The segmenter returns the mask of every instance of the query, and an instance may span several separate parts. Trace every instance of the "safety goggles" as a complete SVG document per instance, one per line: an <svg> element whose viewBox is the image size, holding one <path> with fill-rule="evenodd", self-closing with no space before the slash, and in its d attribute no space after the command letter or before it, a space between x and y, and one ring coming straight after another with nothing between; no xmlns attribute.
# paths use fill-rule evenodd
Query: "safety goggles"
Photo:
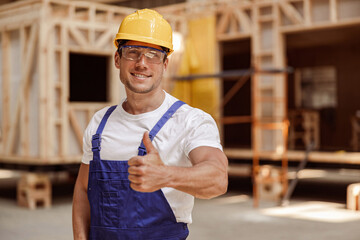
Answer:
<svg viewBox="0 0 360 240"><path fill-rule="evenodd" d="M150 63L157 64L161 63L166 55L166 52L162 50L150 47L144 46L128 45L124 45L119 48L119 50L124 58L131 61L138 61L141 57L143 55L145 56L146 62Z"/></svg>

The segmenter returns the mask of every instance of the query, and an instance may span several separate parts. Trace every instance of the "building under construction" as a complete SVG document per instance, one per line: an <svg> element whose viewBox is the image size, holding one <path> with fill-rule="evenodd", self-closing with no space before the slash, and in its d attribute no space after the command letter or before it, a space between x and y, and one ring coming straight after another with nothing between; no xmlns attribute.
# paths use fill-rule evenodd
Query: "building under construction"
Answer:
<svg viewBox="0 0 360 240"><path fill-rule="evenodd" d="M360 88L360 0L251 0L167 1L100 1L20 0L7 2L0 6L0 97L0 161L3 166L15 168L21 166L59 166L80 163L82 151L82 134L93 113L106 106L119 103L125 92L118 79L118 73L112 63L114 50L112 42L118 26L124 17L138 8L155 8L169 21L176 34L177 52L172 56L164 87L175 96L212 114L220 127L225 152L232 163L251 163L255 184L254 195L258 192L256 186L267 181L261 175L262 160L281 167L279 173L268 181L282 183L282 196L287 190L287 171L288 161L298 162L306 158L310 162L356 167L360 162L360 98L358 92ZM241 174L244 166L231 165L228 171L232 174ZM306 155L306 149L312 151Z"/></svg>

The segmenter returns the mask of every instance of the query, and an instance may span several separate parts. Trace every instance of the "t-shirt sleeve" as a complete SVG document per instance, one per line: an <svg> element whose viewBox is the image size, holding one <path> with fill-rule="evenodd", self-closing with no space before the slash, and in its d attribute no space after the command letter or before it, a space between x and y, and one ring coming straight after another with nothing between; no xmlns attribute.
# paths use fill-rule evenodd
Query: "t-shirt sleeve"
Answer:
<svg viewBox="0 0 360 240"><path fill-rule="evenodd" d="M198 109L193 109L187 122L187 135L185 141L184 150L186 155L188 156L190 152L194 149L198 147L205 146L217 148L223 151L220 141L219 131L215 121L210 115Z"/></svg>

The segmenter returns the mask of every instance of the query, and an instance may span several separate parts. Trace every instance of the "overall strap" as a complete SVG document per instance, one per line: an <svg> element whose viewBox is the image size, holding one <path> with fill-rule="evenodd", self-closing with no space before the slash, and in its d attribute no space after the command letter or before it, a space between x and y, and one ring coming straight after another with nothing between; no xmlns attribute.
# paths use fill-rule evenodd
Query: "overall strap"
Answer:
<svg viewBox="0 0 360 240"><path fill-rule="evenodd" d="M93 156L94 160L99 160L100 158L101 140L101 135L108 119L109 117L116 107L116 104L115 106L111 106L107 111L103 117L97 129L96 134L95 133L92 137L92 148Z"/></svg>
<svg viewBox="0 0 360 240"><path fill-rule="evenodd" d="M156 135L165 124L180 107L185 103L179 100L173 104L155 125L151 130L149 134L150 140L152 141ZM147 154L145 146L142 140L141 143L138 149L138 156L143 156Z"/></svg>

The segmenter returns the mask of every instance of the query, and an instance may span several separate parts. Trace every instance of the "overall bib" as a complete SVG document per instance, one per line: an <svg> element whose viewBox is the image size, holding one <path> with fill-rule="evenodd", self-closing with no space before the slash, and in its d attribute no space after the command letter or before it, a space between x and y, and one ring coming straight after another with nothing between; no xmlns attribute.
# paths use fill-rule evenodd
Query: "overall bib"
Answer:
<svg viewBox="0 0 360 240"><path fill-rule="evenodd" d="M117 106L112 106L108 110L101 121L96 132L92 137L92 143L93 159L90 163L89 171L88 192L88 197L90 205L91 222L90 225L90 239L95 240L129 240L185 240L189 233L186 223L178 223L170 206L161 190L149 193L138 192L130 188L130 182L128 179L128 164L127 160L103 160L100 158L101 140L101 134L110 115ZM151 141L156 135L163 126L184 102L178 101L172 105L151 130L149 134ZM139 156L146 155L146 150L142 141L138 153Z"/></svg>

